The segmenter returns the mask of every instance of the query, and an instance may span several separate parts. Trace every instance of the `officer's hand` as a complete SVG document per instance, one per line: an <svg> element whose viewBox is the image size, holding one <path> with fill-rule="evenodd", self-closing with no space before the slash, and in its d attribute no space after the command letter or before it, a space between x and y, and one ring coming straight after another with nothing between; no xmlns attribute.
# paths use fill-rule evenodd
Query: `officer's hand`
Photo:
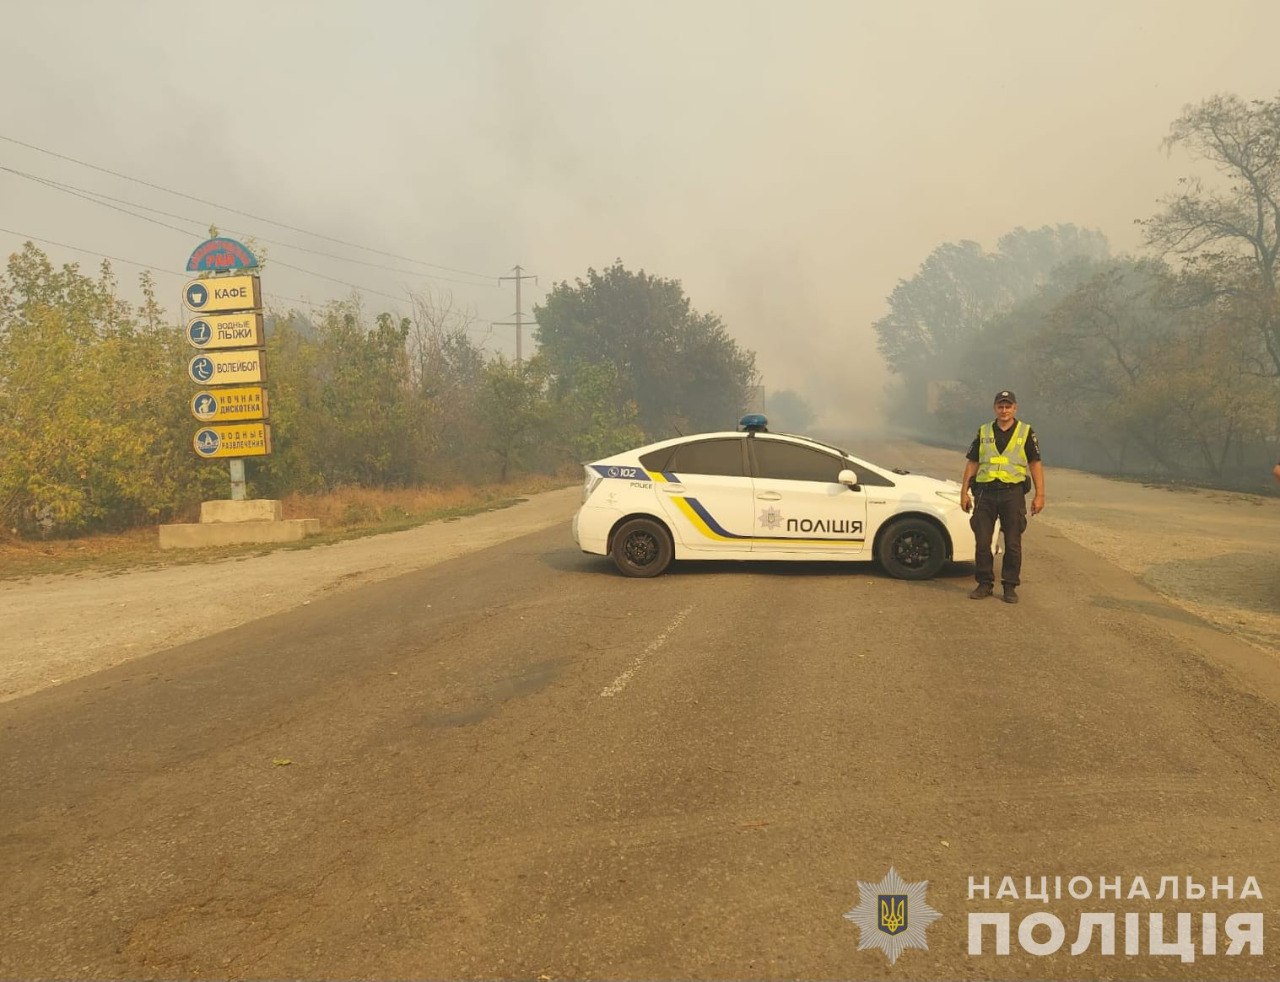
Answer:
<svg viewBox="0 0 1280 982"><path fill-rule="evenodd" d="M1037 494L1033 499L1031 506L1031 513L1033 516L1038 514L1043 510L1045 503L1045 498L1043 494Z"/></svg>
<svg viewBox="0 0 1280 982"><path fill-rule="evenodd" d="M962 489L960 497L960 505L963 511L966 513L970 512L972 505L971 497L966 489Z"/></svg>

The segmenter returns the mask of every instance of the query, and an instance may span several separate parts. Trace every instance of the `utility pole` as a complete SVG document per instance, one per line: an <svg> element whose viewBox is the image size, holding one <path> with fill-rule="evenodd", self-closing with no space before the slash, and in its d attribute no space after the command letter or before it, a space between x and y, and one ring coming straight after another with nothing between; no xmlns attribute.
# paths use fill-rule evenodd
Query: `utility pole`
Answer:
<svg viewBox="0 0 1280 982"><path fill-rule="evenodd" d="M516 291L516 309L514 322L495 322L497 326L514 326L516 330L516 361L518 369L522 369L522 330L523 316L521 294L521 281L531 279L537 282L537 275L524 275L523 267L516 265L513 269L515 275L499 277L499 282L514 280Z"/></svg>

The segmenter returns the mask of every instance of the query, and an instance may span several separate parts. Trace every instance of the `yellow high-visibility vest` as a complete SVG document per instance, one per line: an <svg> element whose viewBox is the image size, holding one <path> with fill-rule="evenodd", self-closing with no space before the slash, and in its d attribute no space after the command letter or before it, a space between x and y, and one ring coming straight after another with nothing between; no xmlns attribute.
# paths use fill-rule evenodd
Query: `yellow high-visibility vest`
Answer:
<svg viewBox="0 0 1280 982"><path fill-rule="evenodd" d="M1031 428L1026 422L1018 422L1003 453L996 451L995 430L993 423L984 424L979 431L979 465L975 480L980 484L999 481L1011 484L1021 484L1028 475L1028 462L1025 445Z"/></svg>

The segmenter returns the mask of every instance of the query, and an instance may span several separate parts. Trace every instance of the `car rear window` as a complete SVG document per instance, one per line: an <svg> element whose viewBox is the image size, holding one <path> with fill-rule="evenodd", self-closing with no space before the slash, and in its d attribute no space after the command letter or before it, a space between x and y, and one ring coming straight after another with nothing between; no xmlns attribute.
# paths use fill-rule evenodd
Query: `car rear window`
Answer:
<svg viewBox="0 0 1280 982"><path fill-rule="evenodd" d="M641 456L640 461L645 470L661 472L668 470L667 463L674 452L676 448L668 446Z"/></svg>

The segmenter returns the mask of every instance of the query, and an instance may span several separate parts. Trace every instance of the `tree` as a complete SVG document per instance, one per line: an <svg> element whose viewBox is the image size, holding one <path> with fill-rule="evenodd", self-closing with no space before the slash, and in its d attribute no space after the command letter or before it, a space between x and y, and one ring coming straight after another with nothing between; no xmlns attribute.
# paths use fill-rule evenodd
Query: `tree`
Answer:
<svg viewBox="0 0 1280 982"><path fill-rule="evenodd" d="M29 243L8 262L7 275L0 278L0 490L0 515L6 527L52 534L121 527L166 518L199 496L208 483L191 448L192 424L186 408L190 393L184 368L188 352L180 331L162 324L152 297L143 307L141 324L130 306L115 295L115 279L105 262L96 281L81 274L74 263L55 270L44 254ZM150 281L142 281L146 297Z"/></svg>
<svg viewBox="0 0 1280 982"><path fill-rule="evenodd" d="M1240 370L1246 354L1240 334L1212 317L1194 317L1178 343L1159 346L1152 351L1143 386L1137 389L1158 412L1162 428L1167 432L1180 455L1177 472L1198 471L1217 481L1228 475L1233 460L1247 445L1261 443L1267 432L1274 432L1276 392L1271 380Z"/></svg>
<svg viewBox="0 0 1280 982"><path fill-rule="evenodd" d="M1274 381L1248 371L1251 343L1224 319L1219 304L1201 302L1202 290L1193 275L1173 273L1160 259L1122 259L1108 265L1043 305L1044 293L1014 310L1029 335L1013 334L1012 386L1034 393L1038 428L1060 457L1111 471L1158 469L1182 478L1197 476L1220 481L1265 439L1274 422ZM978 407L966 407L971 420Z"/></svg>
<svg viewBox="0 0 1280 982"><path fill-rule="evenodd" d="M1031 230L1019 227L1001 237L997 242L995 257L1000 282L1010 298L1015 302L1033 296L1042 288L1059 278L1059 271L1064 267L1077 266L1082 263L1096 266L1109 260L1110 250L1106 237L1099 230L1079 228L1071 223Z"/></svg>
<svg viewBox="0 0 1280 982"><path fill-rule="evenodd" d="M974 241L939 245L926 259L912 279L899 281L888 298L889 312L873 325L878 337L878 349L893 372L922 380L947 377L947 366L959 349L971 340L983 321L996 313L1005 300L994 260Z"/></svg>
<svg viewBox="0 0 1280 982"><path fill-rule="evenodd" d="M1280 307L1277 303L1278 263L1280 259L1280 99L1246 102L1233 95L1216 95L1194 106L1187 106L1173 123L1164 144L1167 151L1182 146L1195 158L1208 161L1226 181L1208 188L1200 178L1182 178L1179 191L1163 199L1163 211L1142 223L1150 246L1189 257L1192 266L1212 276L1224 293L1246 307L1269 374L1280 375Z"/></svg>
<svg viewBox="0 0 1280 982"><path fill-rule="evenodd" d="M449 384L472 384L481 374L484 364L483 354L469 337L477 324L477 317L473 309L460 307L449 292L427 291L411 294L412 312L409 321L407 344L413 382L425 393L433 395L446 378Z"/></svg>
<svg viewBox="0 0 1280 982"><path fill-rule="evenodd" d="M1096 450L1110 455L1109 466L1118 467L1126 441L1135 440L1152 460L1166 467L1172 466L1166 414L1149 398L1161 383L1153 379L1153 357L1161 347L1176 342L1179 313L1167 303L1168 273L1161 261L1117 261L1077 285L1045 313L1028 344L1019 346L1018 370L1022 378L1059 424L1064 436L1068 430L1089 435Z"/></svg>
<svg viewBox="0 0 1280 982"><path fill-rule="evenodd" d="M768 417L770 427L776 430L798 433L805 433L815 421L816 415L811 405L798 393L793 390L788 389L775 392L768 400Z"/></svg>
<svg viewBox="0 0 1280 982"><path fill-rule="evenodd" d="M891 370L905 379L899 395L905 402L894 415L920 419L925 415L927 383L955 379L960 365L979 348L978 339L986 327L1053 282L1064 266L1097 264L1108 257L1107 241L1101 233L1067 224L1030 230L1018 228L1000 238L995 253L987 253L975 242L946 243L936 248L911 279L900 281L888 298L889 312L874 324L879 349ZM992 354L988 346L983 346L985 356Z"/></svg>
<svg viewBox="0 0 1280 982"><path fill-rule="evenodd" d="M485 355L470 336L476 325L475 311L459 307L448 293L413 293L408 344L411 376L416 392L416 406L423 428L425 453L429 455L431 476L478 478L482 472L482 462L476 452L481 440L477 409L477 401L485 370Z"/></svg>
<svg viewBox="0 0 1280 982"><path fill-rule="evenodd" d="M1045 365L1053 361L1044 352L1045 340L1064 319L1063 311L1087 284L1098 284L1118 270L1128 270L1132 264L1126 260L1097 261L1091 258L1076 257L1057 265L1038 288L985 322L972 340L955 359L953 366L955 384L946 386L946 416L960 413L966 432L976 414L979 418L990 410L992 393L1004 388L1041 392L1037 380ZM1055 384L1061 376L1053 376L1048 380Z"/></svg>
<svg viewBox="0 0 1280 982"><path fill-rule="evenodd" d="M535 337L555 389L569 389L585 366L612 365L618 384L613 396L617 419L622 420L633 410L644 431L652 436L671 435L678 429L718 429L736 420L756 379L754 353L738 347L716 315L695 312L678 281L627 271L619 261L601 272L592 269L572 287L565 281L554 287L542 306L535 306Z"/></svg>
<svg viewBox="0 0 1280 982"><path fill-rule="evenodd" d="M615 395L618 389L617 368L610 363L580 366L574 377L572 386L561 386L553 390L551 409L558 441L573 462L585 462L617 453L644 442L645 436L637 421L637 410L633 402L618 406Z"/></svg>
<svg viewBox="0 0 1280 982"><path fill-rule="evenodd" d="M269 496L282 496L291 492L319 493L329 486L324 467L325 430L321 422L320 350L316 328L309 317L291 310L286 316L275 315L268 319L266 362L270 374L268 387L273 452L258 461L256 469L261 492Z"/></svg>
<svg viewBox="0 0 1280 982"><path fill-rule="evenodd" d="M545 379L542 363L535 357L520 367L500 357L486 364L476 407L484 435L484 444L497 462L499 480L505 483L515 468L530 463L531 455L539 444L546 424L545 402L542 397Z"/></svg>
<svg viewBox="0 0 1280 982"><path fill-rule="evenodd" d="M296 457L295 479L305 476L310 487L331 488L345 483L364 486L403 485L416 481L421 460L418 421L412 409L409 364L405 343L410 328L407 321L382 312L370 327L356 298L329 304L315 320L315 340L308 340L295 330L276 330L272 345L281 355L282 373L272 372L272 401L281 409L280 451ZM299 416L289 420L285 407Z"/></svg>

